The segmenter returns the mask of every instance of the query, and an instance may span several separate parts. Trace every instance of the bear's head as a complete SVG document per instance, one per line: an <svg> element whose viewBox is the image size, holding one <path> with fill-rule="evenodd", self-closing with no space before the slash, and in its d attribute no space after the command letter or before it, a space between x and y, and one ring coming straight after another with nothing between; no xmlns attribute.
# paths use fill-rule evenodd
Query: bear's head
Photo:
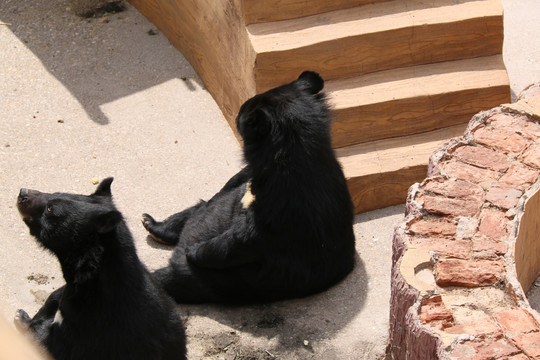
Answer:
<svg viewBox="0 0 540 360"><path fill-rule="evenodd" d="M324 81L320 75L311 71L305 71L294 81L257 95L247 101L241 106L236 120L238 130L244 142L244 155L247 163L251 165L264 163L266 167L272 163L277 166L288 165L292 162L303 161L309 161L310 156L317 156L319 150L327 151L331 149L330 140L330 119L325 94L321 92L324 86Z"/></svg>
<svg viewBox="0 0 540 360"><path fill-rule="evenodd" d="M99 241L100 235L106 234L113 231L118 224L122 220L122 216L114 207L110 188L113 178L107 178L101 182L95 192L89 196L76 194L60 193L43 193L37 190L21 189L17 199L17 207L31 234L37 239L40 244L54 253L61 260L75 253L81 253L89 249L100 246Z"/></svg>

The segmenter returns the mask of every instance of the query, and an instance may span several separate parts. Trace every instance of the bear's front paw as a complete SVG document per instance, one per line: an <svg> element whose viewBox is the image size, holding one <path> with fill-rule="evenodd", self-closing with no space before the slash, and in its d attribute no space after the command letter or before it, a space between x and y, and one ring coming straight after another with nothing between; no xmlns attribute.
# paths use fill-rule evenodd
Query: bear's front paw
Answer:
<svg viewBox="0 0 540 360"><path fill-rule="evenodd" d="M154 230L157 223L154 219L153 217L146 213L145 212L142 216L142 222L143 226L149 233L149 237L156 242L166 245L171 245L169 242L165 241L158 236L154 233Z"/></svg>
<svg viewBox="0 0 540 360"><path fill-rule="evenodd" d="M25 310L19 309L16 313L14 319L14 324L19 331L24 331L28 330L31 320L30 316L29 316Z"/></svg>
<svg viewBox="0 0 540 360"><path fill-rule="evenodd" d="M153 217L146 213L145 212L142 216L142 223L144 227L147 231L151 232L150 227L154 225L156 222L153 218Z"/></svg>

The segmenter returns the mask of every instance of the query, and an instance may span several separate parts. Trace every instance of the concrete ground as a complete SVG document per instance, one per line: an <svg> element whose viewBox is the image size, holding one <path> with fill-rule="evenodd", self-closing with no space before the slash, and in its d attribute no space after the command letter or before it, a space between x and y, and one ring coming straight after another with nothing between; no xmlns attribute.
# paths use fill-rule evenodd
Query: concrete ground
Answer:
<svg viewBox="0 0 540 360"><path fill-rule="evenodd" d="M0 5L0 180L0 235L0 313L11 320L17 308L23 308L33 315L51 290L62 285L63 279L55 258L37 246L17 213L15 201L20 186L47 191L93 192L92 179L114 176L113 194L135 237L140 257L152 270L165 265L171 250L148 242L139 217L144 212L163 218L215 193L241 166L241 148L216 105L189 64L156 28L131 7L120 13L88 20L74 16L67 1L1 0ZM397 206L359 215L354 219L359 258L356 270L345 281L325 293L307 298L266 305L235 308L212 305L178 306L187 325L189 356L193 359L380 359L384 357L387 335L392 233L394 224L403 217L404 206ZM502 0L505 10L505 37L504 53L513 92L517 94L529 83L540 81L540 3L536 0Z"/></svg>

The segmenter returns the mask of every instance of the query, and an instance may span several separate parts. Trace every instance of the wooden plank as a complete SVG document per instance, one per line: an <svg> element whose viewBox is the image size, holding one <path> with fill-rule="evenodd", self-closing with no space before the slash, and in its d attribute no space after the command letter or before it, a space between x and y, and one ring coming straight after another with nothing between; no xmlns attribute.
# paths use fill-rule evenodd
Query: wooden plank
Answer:
<svg viewBox="0 0 540 360"><path fill-rule="evenodd" d="M428 160L432 153L448 140L455 137L462 136L467 124L462 124L416 135L387 139L354 145L352 146L336 149L336 154L343 167L346 178L350 179L356 177L364 176L375 173L384 173L396 171L406 168L427 164Z"/></svg>
<svg viewBox="0 0 540 360"><path fill-rule="evenodd" d="M330 1L326 0L310 0L308 6L306 0L244 0L244 16L246 24L284 20L320 14L341 9L348 9L364 5L388 0L334 0Z"/></svg>
<svg viewBox="0 0 540 360"><path fill-rule="evenodd" d="M540 244L539 240L540 218L540 192L537 192L527 200L523 214L519 226L518 236L515 243L514 250L514 255L517 277L524 291L527 292L540 274Z"/></svg>
<svg viewBox="0 0 540 360"><path fill-rule="evenodd" d="M138 10L160 29L176 48L180 50L197 72L234 130L234 119L239 108L244 101L255 94L255 87L253 71L255 56L246 32L241 11L241 0L221 1L203 0L129 0Z"/></svg>
<svg viewBox="0 0 540 360"><path fill-rule="evenodd" d="M356 213L378 209L385 207L405 203L408 189L413 183L423 180L426 176L427 166L430 157L434 151L438 149L451 138L462 136L467 124L463 124L426 133L410 136L383 140L356 145L336 150L336 154L343 168Z"/></svg>
<svg viewBox="0 0 540 360"><path fill-rule="evenodd" d="M258 93L291 80L301 71L307 69L318 71L326 80L353 76L401 67L493 55L502 53L503 31L502 8L498 0L469 1L457 3L450 0L442 0L431 6L422 0L410 0L379 3L368 7L370 11L363 11L365 7L336 11L328 14L278 22L249 25L248 30L257 56L255 72Z"/></svg>
<svg viewBox="0 0 540 360"><path fill-rule="evenodd" d="M427 165L421 165L413 167L399 170L394 172L386 173L376 173L356 178L352 178L347 181L354 207L355 214L380 209L385 207L397 205L405 203L409 187L413 184L422 180L426 177L427 169Z"/></svg>
<svg viewBox="0 0 540 360"><path fill-rule="evenodd" d="M333 110L334 119L332 138L334 147L341 147L363 142L393 137L410 135L468 122L473 115L482 110L494 107L509 101L511 97L508 77L501 55L433 64L386 71L352 78L328 81L326 87Z"/></svg>

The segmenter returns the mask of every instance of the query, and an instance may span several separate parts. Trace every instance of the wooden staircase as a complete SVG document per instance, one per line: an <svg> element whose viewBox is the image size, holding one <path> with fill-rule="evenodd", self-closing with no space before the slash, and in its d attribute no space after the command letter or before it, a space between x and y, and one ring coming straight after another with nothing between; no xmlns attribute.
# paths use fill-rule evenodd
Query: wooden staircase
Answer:
<svg viewBox="0 0 540 360"><path fill-rule="evenodd" d="M405 202L407 190L411 184L425 178L428 159L432 152L450 138L462 135L466 125L474 113L511 101L509 82L502 58L503 28L503 11L499 0L439 0L435 2L422 0L230 0L129 0L147 17L178 47L195 68L232 126L240 105L251 96L295 79L304 70L315 70L325 78L331 104L334 110L333 143L346 175L357 212L372 210Z"/></svg>

